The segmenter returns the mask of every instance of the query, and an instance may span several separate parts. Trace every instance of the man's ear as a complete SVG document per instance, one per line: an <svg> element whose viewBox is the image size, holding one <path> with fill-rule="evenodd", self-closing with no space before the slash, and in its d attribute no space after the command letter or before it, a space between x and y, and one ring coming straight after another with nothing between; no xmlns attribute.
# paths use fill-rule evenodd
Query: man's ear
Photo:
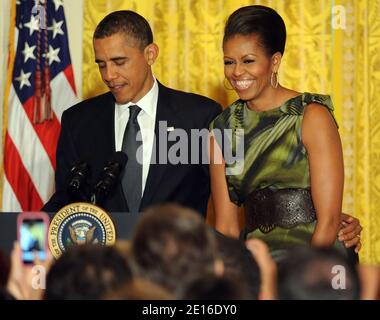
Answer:
<svg viewBox="0 0 380 320"><path fill-rule="evenodd" d="M159 52L159 48L158 47L155 43L152 43L145 47L144 52L145 57L147 62L149 65L153 65L158 56Z"/></svg>

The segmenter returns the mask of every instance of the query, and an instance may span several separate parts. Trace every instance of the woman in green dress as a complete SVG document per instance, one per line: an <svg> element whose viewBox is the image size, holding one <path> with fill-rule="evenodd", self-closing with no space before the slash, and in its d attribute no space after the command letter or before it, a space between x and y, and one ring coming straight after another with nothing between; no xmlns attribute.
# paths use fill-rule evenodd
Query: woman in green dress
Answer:
<svg viewBox="0 0 380 320"><path fill-rule="evenodd" d="M277 75L285 48L286 32L285 24L277 12L270 8L257 5L239 8L229 18L226 24L223 42L225 77L240 98L230 106L212 122L210 129L214 134L211 140L211 163L210 167L212 196L216 215L216 229L226 235L236 237L240 234L238 219L238 206L244 206L246 215L246 227L245 238L259 238L266 242L274 259L280 261L288 249L297 244L310 244L316 246L335 246L345 252L345 245L337 240L337 235L341 225L341 217L344 175L342 148L330 97L325 95L299 92L281 86L278 82ZM243 164L237 171L235 165L228 160L227 148L236 156L244 147ZM361 227L359 226L351 236L353 238L360 233ZM232 134L230 138L225 134L229 129ZM361 242L356 238L356 244Z"/></svg>

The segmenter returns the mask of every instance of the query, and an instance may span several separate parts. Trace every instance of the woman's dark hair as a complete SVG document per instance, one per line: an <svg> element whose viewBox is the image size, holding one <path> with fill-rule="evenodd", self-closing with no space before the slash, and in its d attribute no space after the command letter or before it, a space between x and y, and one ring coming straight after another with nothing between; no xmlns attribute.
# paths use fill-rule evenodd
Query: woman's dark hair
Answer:
<svg viewBox="0 0 380 320"><path fill-rule="evenodd" d="M271 8L259 5L252 5L240 8L231 14L228 19L225 26L224 33L223 44L232 37L236 35L258 35L262 45L270 56L277 52L284 53L286 38L286 29L284 21L278 13Z"/></svg>

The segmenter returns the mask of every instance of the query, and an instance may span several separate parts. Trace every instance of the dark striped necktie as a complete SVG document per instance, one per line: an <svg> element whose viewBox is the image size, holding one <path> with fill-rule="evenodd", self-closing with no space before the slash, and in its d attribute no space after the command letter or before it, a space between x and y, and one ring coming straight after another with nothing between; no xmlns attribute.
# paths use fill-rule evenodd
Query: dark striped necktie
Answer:
<svg viewBox="0 0 380 320"><path fill-rule="evenodd" d="M129 212L138 212L140 204L142 191L142 142L140 130L140 127L137 121L137 116L142 109L136 105L132 105L128 107L130 111L129 115L129 119L127 123L123 138L122 147L122 151L126 153L128 157L128 160L124 172L122 180L123 191L128 204Z"/></svg>

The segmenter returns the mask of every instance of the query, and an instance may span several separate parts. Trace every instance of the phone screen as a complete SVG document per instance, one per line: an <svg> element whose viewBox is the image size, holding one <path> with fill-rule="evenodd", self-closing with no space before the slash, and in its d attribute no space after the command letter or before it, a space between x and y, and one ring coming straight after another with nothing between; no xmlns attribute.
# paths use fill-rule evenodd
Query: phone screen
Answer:
<svg viewBox="0 0 380 320"><path fill-rule="evenodd" d="M35 255L39 255L38 256L40 260L46 260L46 250L45 252L46 244L46 229L47 227L42 219L35 219L31 220L23 220L20 231L20 245L22 250L23 260L26 263L32 263Z"/></svg>

